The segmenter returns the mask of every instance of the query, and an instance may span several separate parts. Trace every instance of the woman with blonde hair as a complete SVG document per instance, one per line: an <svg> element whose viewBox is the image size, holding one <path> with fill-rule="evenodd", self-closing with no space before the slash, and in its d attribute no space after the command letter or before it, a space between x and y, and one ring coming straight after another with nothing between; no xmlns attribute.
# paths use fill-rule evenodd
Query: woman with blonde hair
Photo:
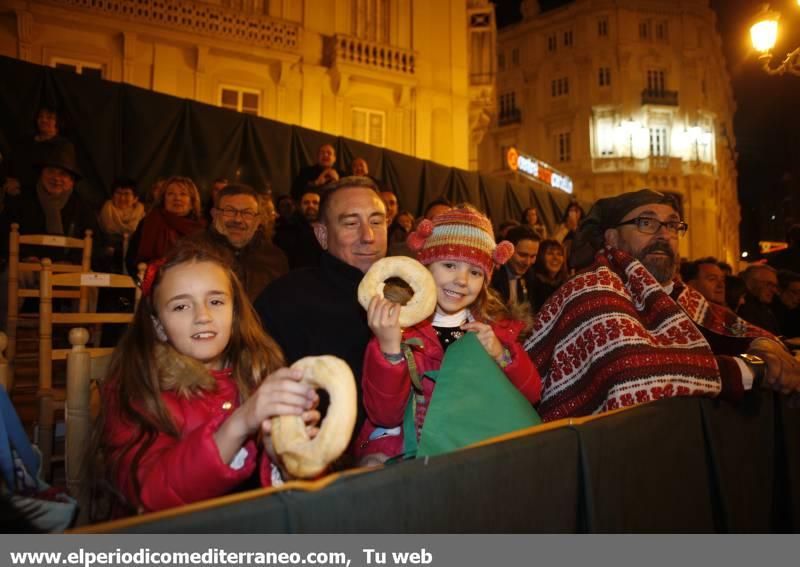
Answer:
<svg viewBox="0 0 800 567"><path fill-rule="evenodd" d="M202 215L200 194L194 182L187 177L174 176L165 180L153 208L144 218L131 238L126 262L129 273L136 273L136 265L141 262L148 262L163 257L179 238L205 228L206 222Z"/></svg>

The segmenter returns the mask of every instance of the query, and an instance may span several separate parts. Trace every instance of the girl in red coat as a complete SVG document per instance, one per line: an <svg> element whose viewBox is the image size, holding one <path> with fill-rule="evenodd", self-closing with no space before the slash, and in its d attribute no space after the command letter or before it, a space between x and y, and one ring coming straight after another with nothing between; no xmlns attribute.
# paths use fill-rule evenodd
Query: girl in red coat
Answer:
<svg viewBox="0 0 800 567"><path fill-rule="evenodd" d="M164 259L149 265L142 286L142 295L134 321L114 353L103 395L102 435L107 457L115 484L137 510L150 512L224 495L251 479L254 485L270 486L281 474L269 452L270 418L279 415L302 415L307 424L318 421L315 390L300 382L302 372L283 368L283 357L276 343L263 332L256 315L234 272L212 251L188 241L181 241Z"/></svg>
<svg viewBox="0 0 800 567"><path fill-rule="evenodd" d="M374 334L366 350L362 383L365 408L370 421L365 426L356 452L364 465L401 453L402 435L414 434L400 428L411 395L412 377L402 350L404 344L412 352L421 387L417 392L414 419L418 439L436 383L424 376L427 371L440 369L447 348L466 333L475 333L480 344L521 394L532 404L538 402L541 388L540 377L517 339L526 326L526 321L514 318L500 299L488 286L494 266L504 264L513 253L513 247L507 240L496 246L490 221L470 205L461 205L422 223L408 238L408 245L417 252L417 259L429 268L436 284L437 306L433 317L411 328L400 329L398 305L377 295L368 306L368 323Z"/></svg>

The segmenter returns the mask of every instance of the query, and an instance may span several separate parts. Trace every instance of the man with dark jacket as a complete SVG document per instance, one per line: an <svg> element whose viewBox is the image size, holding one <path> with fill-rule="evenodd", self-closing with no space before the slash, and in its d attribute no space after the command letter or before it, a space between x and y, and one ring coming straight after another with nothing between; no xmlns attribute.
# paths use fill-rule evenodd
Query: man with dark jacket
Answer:
<svg viewBox="0 0 800 567"><path fill-rule="evenodd" d="M527 226L517 226L507 232L506 239L512 243L515 249L514 254L506 264L494 272L491 282L491 287L499 293L505 302L511 304L532 303L532 297L528 294L532 293L534 282L531 268L536 259L541 238L533 229Z"/></svg>
<svg viewBox="0 0 800 567"><path fill-rule="evenodd" d="M93 256L96 251L102 251L102 243L98 242L102 236L98 229L95 211L83 200L75 189L75 184L82 178L76 159L74 147L70 142L64 142L47 145L37 166L39 173L35 186L25 188L17 195L7 197L4 210L0 218L0 249L4 258L8 251L8 242L11 224L18 223L20 234L45 234L84 239L86 230L93 230ZM55 249L49 248L42 250L30 248L21 251L21 257L49 257L55 261L63 261L73 258L67 254L54 254ZM80 252L75 260L80 262Z"/></svg>
<svg viewBox="0 0 800 567"><path fill-rule="evenodd" d="M319 222L315 226L323 250L320 265L295 270L269 285L254 303L267 332L278 342L290 364L303 357L313 355L334 355L345 360L353 371L357 384L360 384L364 352L372 334L367 324L366 312L358 303L357 288L365 272L378 260L385 256L387 241L385 206L374 183L365 177L345 177L324 194L320 205ZM364 415L359 386L357 432Z"/></svg>
<svg viewBox="0 0 800 567"><path fill-rule="evenodd" d="M255 300L270 282L288 273L288 264L285 254L266 237L261 226L261 211L259 207L259 196L253 188L246 185L234 184L225 186L218 194L216 206L211 211L212 223L200 237L215 246L228 256L251 301Z"/></svg>

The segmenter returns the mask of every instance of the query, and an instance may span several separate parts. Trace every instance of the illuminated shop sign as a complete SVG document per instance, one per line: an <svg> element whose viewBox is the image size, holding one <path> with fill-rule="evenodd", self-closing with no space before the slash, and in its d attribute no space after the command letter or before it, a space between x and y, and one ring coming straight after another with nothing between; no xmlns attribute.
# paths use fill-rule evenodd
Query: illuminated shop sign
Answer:
<svg viewBox="0 0 800 567"><path fill-rule="evenodd" d="M565 174L558 171L546 163L542 161L527 155L519 153L513 146L507 152L507 164L511 170L520 172L530 178L544 183L552 187L563 191L570 194L573 192L573 183L570 177Z"/></svg>

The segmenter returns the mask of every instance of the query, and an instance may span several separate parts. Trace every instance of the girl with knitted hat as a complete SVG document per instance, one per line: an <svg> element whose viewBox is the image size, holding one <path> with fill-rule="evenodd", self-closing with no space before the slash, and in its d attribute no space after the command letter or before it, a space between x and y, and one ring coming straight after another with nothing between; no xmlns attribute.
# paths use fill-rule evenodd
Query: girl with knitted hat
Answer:
<svg viewBox="0 0 800 567"><path fill-rule="evenodd" d="M541 384L539 375L517 339L526 326L524 321L514 319L502 302L488 286L494 267L505 263L513 253L513 245L506 240L496 245L490 220L471 205L460 205L421 224L408 238L409 247L417 253L417 259L431 271L436 286L437 306L432 318L406 329L399 328L399 305L379 296L374 297L368 307L368 324L375 335L367 347L362 382L364 403L370 422L364 428L378 427L357 449L358 457L373 456L376 461L403 453L407 455L436 454L540 422L531 405L539 401Z"/></svg>

